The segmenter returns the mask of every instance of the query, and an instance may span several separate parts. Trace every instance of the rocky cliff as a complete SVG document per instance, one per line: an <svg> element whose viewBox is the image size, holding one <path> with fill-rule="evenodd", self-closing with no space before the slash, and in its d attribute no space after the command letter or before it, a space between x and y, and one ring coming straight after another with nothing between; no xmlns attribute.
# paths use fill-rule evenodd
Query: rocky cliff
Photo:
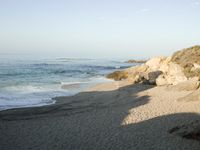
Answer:
<svg viewBox="0 0 200 150"><path fill-rule="evenodd" d="M170 57L156 57L149 60L145 63L138 66L132 67L121 71L117 71L108 75L107 77L111 79L118 80L128 80L134 83L138 83L139 82L149 84L154 84L158 86L169 85L178 85L182 84L185 88L181 88L179 85L180 89L187 90L196 89L199 87L200 69L200 46L193 46L193 47L181 50L181 51L176 52ZM190 88L187 89L187 83Z"/></svg>

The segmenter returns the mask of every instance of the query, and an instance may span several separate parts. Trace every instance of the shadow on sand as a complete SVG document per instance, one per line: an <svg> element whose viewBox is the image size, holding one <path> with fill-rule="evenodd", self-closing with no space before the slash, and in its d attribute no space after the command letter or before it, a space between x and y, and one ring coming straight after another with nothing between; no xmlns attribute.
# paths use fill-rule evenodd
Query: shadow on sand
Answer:
<svg viewBox="0 0 200 150"><path fill-rule="evenodd" d="M161 116L134 124L122 125L123 120L129 115L129 110L149 103L151 97L145 96L139 96L138 93L154 87L151 85L142 85L138 84L136 85L126 86L114 91L102 92L83 92L71 97L65 97L55 98L59 101L55 105L32 108L14 109L0 112L0 150L25 150L29 149L54 150L126 150L130 149L133 150L164 150L166 149L171 150L194 149L192 150L200 149L200 145L198 141L199 136L195 128L195 134L189 135L193 132L192 128L188 133L183 129L187 129L187 124L194 124L197 129L200 123L200 116L194 113L184 113L162 116ZM187 140L189 139L196 139L194 140Z"/></svg>

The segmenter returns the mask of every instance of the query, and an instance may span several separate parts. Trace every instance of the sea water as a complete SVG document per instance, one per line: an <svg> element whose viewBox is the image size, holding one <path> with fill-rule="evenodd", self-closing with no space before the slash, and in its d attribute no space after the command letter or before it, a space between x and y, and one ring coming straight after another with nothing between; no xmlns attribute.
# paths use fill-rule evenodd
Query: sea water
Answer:
<svg viewBox="0 0 200 150"><path fill-rule="evenodd" d="M48 105L56 102L51 98L62 96L68 96L73 95L80 92L85 89L98 83L107 82L111 81L104 77L109 73L121 69L123 69L134 65L122 62L124 61L109 60L97 59L90 59L56 58L32 58L32 59L23 57L9 56L0 56L0 110L15 108L39 106Z"/></svg>

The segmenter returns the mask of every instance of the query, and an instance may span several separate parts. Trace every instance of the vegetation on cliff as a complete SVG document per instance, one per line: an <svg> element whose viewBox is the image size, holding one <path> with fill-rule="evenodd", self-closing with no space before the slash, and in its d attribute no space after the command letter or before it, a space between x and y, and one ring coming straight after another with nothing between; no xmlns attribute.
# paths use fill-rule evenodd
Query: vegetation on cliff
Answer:
<svg viewBox="0 0 200 150"><path fill-rule="evenodd" d="M172 57L172 61L180 65L183 69L183 71L187 78L188 77L193 77L197 76L200 77L200 45L196 46L195 46L185 49L179 51L174 53Z"/></svg>

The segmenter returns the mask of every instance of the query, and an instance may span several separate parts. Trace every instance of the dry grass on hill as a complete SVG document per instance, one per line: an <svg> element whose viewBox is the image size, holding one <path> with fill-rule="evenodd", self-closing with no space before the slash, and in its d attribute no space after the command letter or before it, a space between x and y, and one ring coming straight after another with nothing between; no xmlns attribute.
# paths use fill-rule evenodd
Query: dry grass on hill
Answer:
<svg viewBox="0 0 200 150"><path fill-rule="evenodd" d="M173 54L172 59L172 61L178 64L182 67L183 67L185 75L188 77L192 77L196 76L200 77L200 68L198 69L193 70L191 69L195 66L193 65L196 64L200 65L200 45L196 46L195 46L185 49L184 49Z"/></svg>

